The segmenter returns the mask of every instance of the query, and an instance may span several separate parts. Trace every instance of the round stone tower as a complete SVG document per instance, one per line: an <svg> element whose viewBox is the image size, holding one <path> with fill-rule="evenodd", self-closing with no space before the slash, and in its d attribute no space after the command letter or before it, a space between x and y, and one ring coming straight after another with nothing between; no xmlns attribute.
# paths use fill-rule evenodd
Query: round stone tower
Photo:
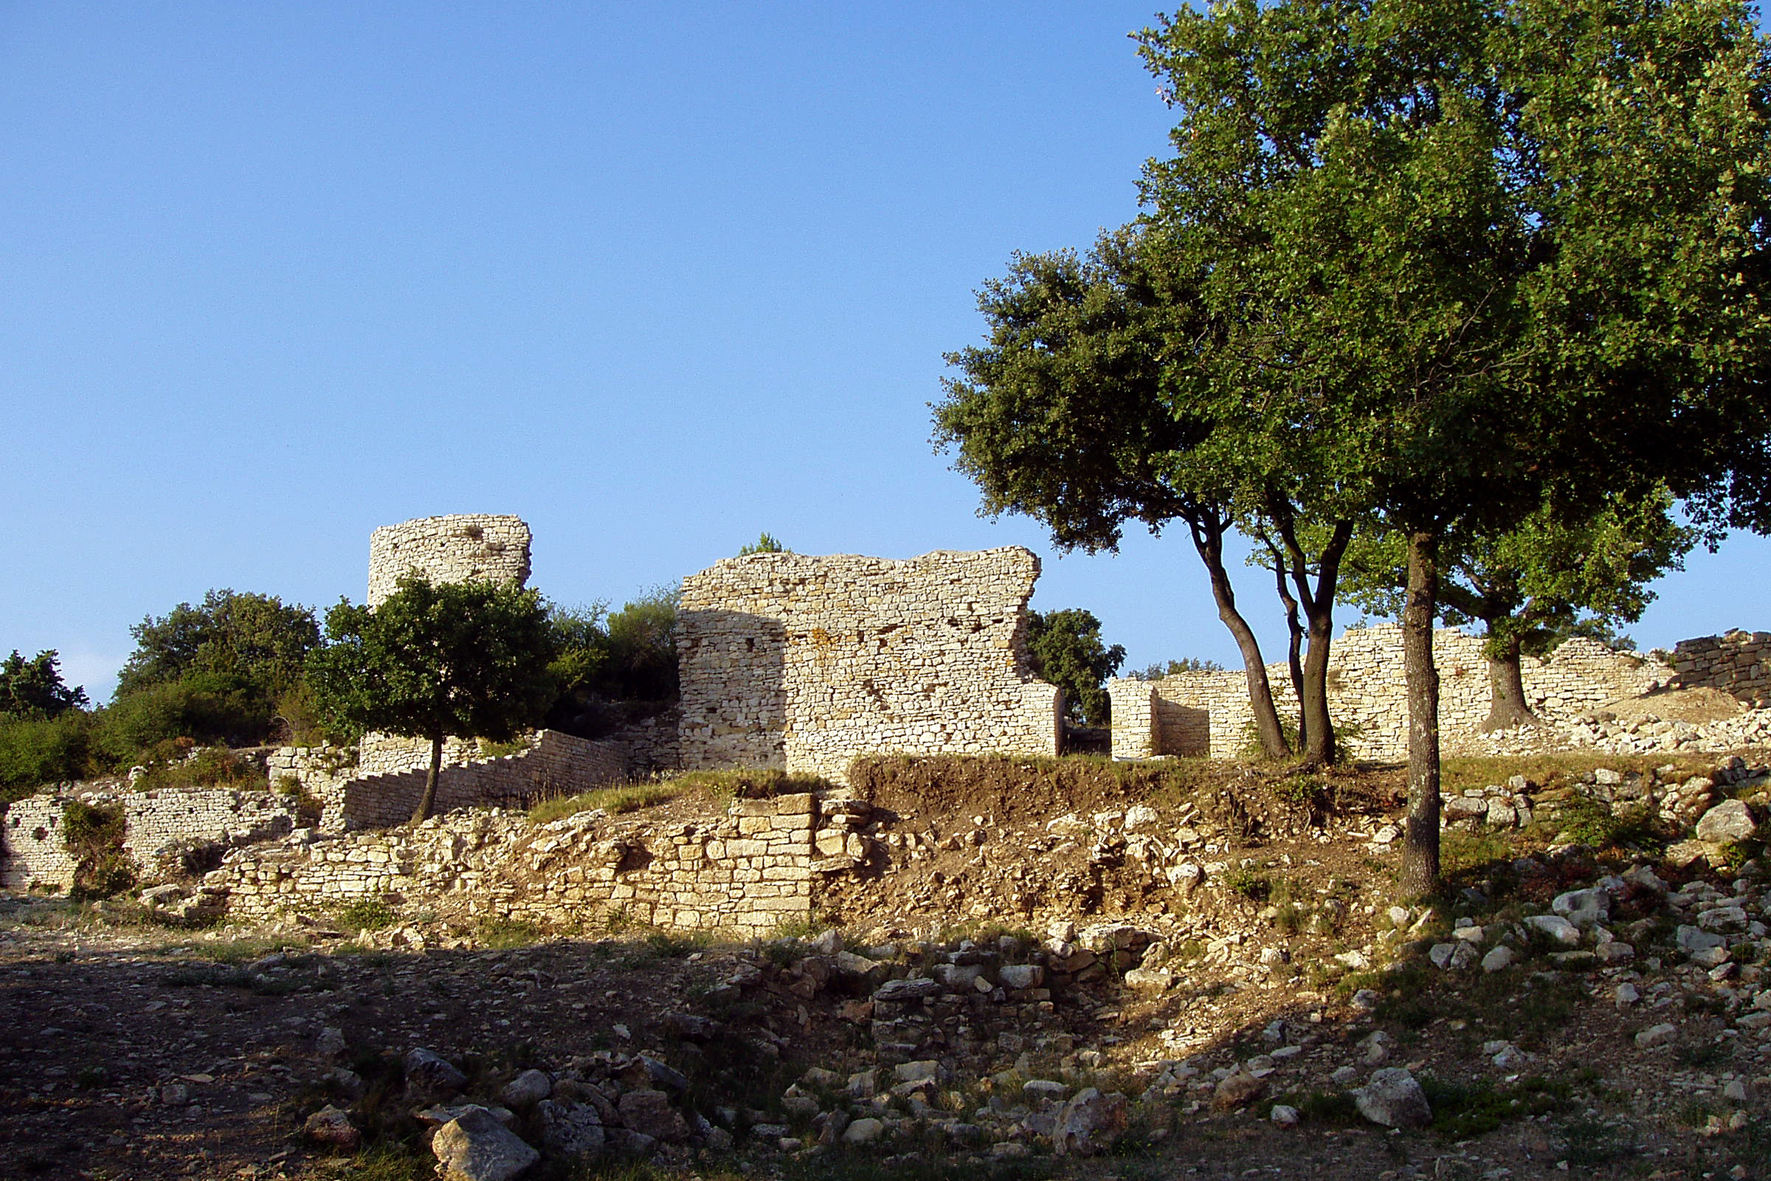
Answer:
<svg viewBox="0 0 1771 1181"><path fill-rule="evenodd" d="M419 573L434 583L474 581L503 582L522 587L530 572L531 529L519 517L507 515L460 514L416 519L374 530L371 539L367 603L375 607L395 591L399 577Z"/></svg>

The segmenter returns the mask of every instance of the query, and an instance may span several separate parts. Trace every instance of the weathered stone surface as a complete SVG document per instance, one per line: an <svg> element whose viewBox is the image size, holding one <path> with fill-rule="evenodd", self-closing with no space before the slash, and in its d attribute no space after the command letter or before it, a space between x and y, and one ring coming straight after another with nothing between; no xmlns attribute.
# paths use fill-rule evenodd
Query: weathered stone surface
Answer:
<svg viewBox="0 0 1771 1181"><path fill-rule="evenodd" d="M303 1134L306 1139L334 1150L344 1152L354 1151L362 1144L362 1134L352 1121L348 1113L332 1105L327 1105L308 1117L303 1126Z"/></svg>
<svg viewBox="0 0 1771 1181"><path fill-rule="evenodd" d="M1723 802L1705 812L1696 825L1695 834L1698 839L1713 842L1734 842L1746 839L1752 835L1756 826L1751 810L1743 801L1730 799Z"/></svg>
<svg viewBox="0 0 1771 1181"><path fill-rule="evenodd" d="M668 1096L661 1090L644 1089L627 1092L620 1097L617 1105L624 1127L662 1141L680 1141L688 1138L689 1130L681 1114L671 1104Z"/></svg>
<svg viewBox="0 0 1771 1181"><path fill-rule="evenodd" d="M533 1068L520 1073L501 1090L499 1097L504 1104L516 1109L525 1109L546 1098L552 1091L552 1079L544 1072Z"/></svg>
<svg viewBox="0 0 1771 1181"><path fill-rule="evenodd" d="M415 1048L406 1053L403 1064L405 1081L409 1089L417 1093L441 1098L458 1092L466 1083L466 1076L450 1062L434 1051L424 1048Z"/></svg>
<svg viewBox="0 0 1771 1181"><path fill-rule="evenodd" d="M1531 915L1524 919L1525 924L1541 932L1556 942L1568 946L1576 946L1580 940L1579 928L1567 919L1558 915Z"/></svg>
<svg viewBox="0 0 1771 1181"><path fill-rule="evenodd" d="M863 1117L850 1123L840 1136L844 1143L857 1145L870 1143L878 1139L883 1134L885 1126L882 1120L871 1117Z"/></svg>
<svg viewBox="0 0 1771 1181"><path fill-rule="evenodd" d="M1104 1094L1091 1086L1080 1091L1065 1104L1057 1116L1051 1136L1054 1150L1058 1155L1093 1155L1106 1150L1129 1124L1130 1104L1126 1095L1118 1093Z"/></svg>
<svg viewBox="0 0 1771 1181"><path fill-rule="evenodd" d="M687 768L734 765L783 766L844 782L853 756L870 752L1056 754L1059 690L1034 678L1027 663L1025 610L1040 564L1030 551L1015 547L968 553L941 551L904 562L837 554L826 558L775 552L728 559L684 581L677 636L681 673L681 754Z"/></svg>
<svg viewBox="0 0 1771 1181"><path fill-rule="evenodd" d="M540 1160L539 1153L499 1122L484 1108L473 1107L435 1132L431 1146L439 1163L438 1170L444 1181L511 1181Z"/></svg>
<svg viewBox="0 0 1771 1181"><path fill-rule="evenodd" d="M889 981L874 992L875 1002L898 1003L907 1003L938 995L943 991L941 983L931 979L913 978Z"/></svg>
<svg viewBox="0 0 1771 1181"><path fill-rule="evenodd" d="M1388 1127L1420 1127L1429 1124L1432 1119L1430 1106L1418 1082L1408 1070L1397 1066L1375 1070L1365 1086L1354 1092L1356 1106L1362 1115L1373 1122Z"/></svg>
<svg viewBox="0 0 1771 1181"><path fill-rule="evenodd" d="M1259 1098L1266 1090L1266 1081L1240 1068L1223 1079L1214 1087L1212 1103L1214 1109L1220 1111L1237 1110Z"/></svg>
<svg viewBox="0 0 1771 1181"><path fill-rule="evenodd" d="M545 1099L536 1104L535 1119L541 1144L551 1155L567 1157L595 1157L603 1151L606 1138L603 1123L595 1107L587 1104Z"/></svg>

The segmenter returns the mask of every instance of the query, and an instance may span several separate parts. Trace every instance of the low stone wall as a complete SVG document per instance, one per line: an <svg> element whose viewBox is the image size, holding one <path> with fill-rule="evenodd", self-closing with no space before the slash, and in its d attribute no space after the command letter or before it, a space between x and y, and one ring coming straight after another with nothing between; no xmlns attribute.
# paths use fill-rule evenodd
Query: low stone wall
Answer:
<svg viewBox="0 0 1771 1181"><path fill-rule="evenodd" d="M720 930L743 936L766 934L810 915L817 878L855 867L868 853L867 841L853 831L866 816L866 804L799 794L764 800L734 800L726 817L706 822L670 825L619 820L593 810L537 826L509 813L479 811L436 818L414 829L345 835L234 851L204 885L227 890L229 915L254 920L293 910L320 912L357 898L414 896L462 918L483 915L526 918L561 926L630 921L675 930Z"/></svg>
<svg viewBox="0 0 1771 1181"><path fill-rule="evenodd" d="M821 557L771 552L726 560L685 580L677 629L681 677L681 759L687 769L736 765L777 767L816 773L841 783L854 756L870 752L1056 755L1061 691L1032 677L1026 654L1026 606L1040 567L1032 552L1016 547L976 552L937 551L905 562L847 555Z"/></svg>
<svg viewBox="0 0 1771 1181"><path fill-rule="evenodd" d="M522 809L543 798L568 795L624 780L629 772L628 748L621 742L585 740L550 729L535 732L527 750L489 759L482 756L476 740L446 739L434 813L487 804ZM331 748L278 748L268 759L273 784L288 775L322 806L320 829L330 832L391 826L408 822L421 796L429 765L429 743L424 740L377 734L366 736L353 765L348 751Z"/></svg>
<svg viewBox="0 0 1771 1181"><path fill-rule="evenodd" d="M1139 758L1163 754L1235 757L1249 748L1254 730L1244 670L1183 673L1153 681L1119 679L1109 683L1115 758ZM1399 625L1348 630L1331 648L1328 686L1330 710L1348 751L1356 757L1390 759L1406 757L1407 712ZM1617 651L1585 638L1564 641L1547 659L1524 658L1521 672L1528 701L1545 722L1568 724L1610 701L1638 695L1673 679L1674 668L1655 659ZM1453 628L1435 631L1434 656L1440 675L1440 724L1443 747L1454 752L1477 743L1489 708L1488 668L1480 639ZM1281 717L1295 719L1298 707L1286 664L1266 667Z"/></svg>
<svg viewBox="0 0 1771 1181"><path fill-rule="evenodd" d="M1725 634L1682 641L1676 645L1669 662L1677 673L1676 684L1682 687L1708 687L1720 689L1755 708L1771 707L1771 633L1734 630Z"/></svg>
<svg viewBox="0 0 1771 1181"><path fill-rule="evenodd" d="M124 848L139 863L147 865L158 851L178 841L193 840L244 844L272 839L290 833L302 820L300 800L278 792L211 789L180 790L163 789L143 792L78 792L73 794L31 797L6 805L0 819L0 886L9 889L46 888L64 890L72 884L75 864L65 845L61 818L69 802L77 798L92 804L121 802L126 824Z"/></svg>
<svg viewBox="0 0 1771 1181"><path fill-rule="evenodd" d="M376 606L397 589L398 578L412 574L422 575L434 584L471 581L506 582L522 587L530 572L531 529L518 517L505 515L462 514L416 519L376 529L371 536L367 604Z"/></svg>

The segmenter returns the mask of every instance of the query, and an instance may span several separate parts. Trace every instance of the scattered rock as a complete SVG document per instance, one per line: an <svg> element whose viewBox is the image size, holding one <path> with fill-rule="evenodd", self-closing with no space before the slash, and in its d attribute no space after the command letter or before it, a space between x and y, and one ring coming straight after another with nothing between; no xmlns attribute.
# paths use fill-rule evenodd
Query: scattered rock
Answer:
<svg viewBox="0 0 1771 1181"><path fill-rule="evenodd" d="M1432 1121L1431 1109L1420 1085L1408 1070L1397 1066L1378 1070L1372 1074L1366 1086L1353 1092L1357 1109L1366 1119L1386 1127L1423 1127Z"/></svg>
<svg viewBox="0 0 1771 1181"><path fill-rule="evenodd" d="M1059 1113L1051 1134L1054 1151L1059 1155L1093 1155L1106 1150L1129 1124L1130 1102L1125 1095L1118 1092L1103 1094L1092 1086L1080 1091L1064 1105Z"/></svg>
<svg viewBox="0 0 1771 1181"><path fill-rule="evenodd" d="M308 1140L339 1152L353 1152L361 1146L362 1134L352 1121L348 1113L332 1105L327 1105L308 1117L303 1126L303 1136Z"/></svg>
<svg viewBox="0 0 1771 1181"><path fill-rule="evenodd" d="M510 1181L540 1160L539 1153L499 1122L483 1107L471 1107L460 1116L439 1128L433 1137L431 1147L439 1163L438 1170L444 1181Z"/></svg>

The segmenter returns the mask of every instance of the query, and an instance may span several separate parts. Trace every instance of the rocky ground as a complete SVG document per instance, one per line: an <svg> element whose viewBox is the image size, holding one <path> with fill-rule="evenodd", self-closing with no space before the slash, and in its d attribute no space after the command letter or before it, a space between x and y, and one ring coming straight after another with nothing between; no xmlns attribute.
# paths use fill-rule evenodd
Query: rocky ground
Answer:
<svg viewBox="0 0 1771 1181"><path fill-rule="evenodd" d="M1768 1177L1771 1001L1762 760L1488 760L1448 792L1447 893L1428 907L1393 906L1398 773L1377 769L1306 781L1230 768L1189 798L1066 797L1061 811L1004 783L946 793L937 782L874 791L891 868L837 901L838 928L738 946L633 931L551 934L517 924L426 930L418 913L258 929L173 930L146 922L140 906L19 897L0 906L0 1177L317 1179L433 1176L440 1159L460 1176L575 1176L1360 1177ZM427 951L378 949L395 930Z"/></svg>

